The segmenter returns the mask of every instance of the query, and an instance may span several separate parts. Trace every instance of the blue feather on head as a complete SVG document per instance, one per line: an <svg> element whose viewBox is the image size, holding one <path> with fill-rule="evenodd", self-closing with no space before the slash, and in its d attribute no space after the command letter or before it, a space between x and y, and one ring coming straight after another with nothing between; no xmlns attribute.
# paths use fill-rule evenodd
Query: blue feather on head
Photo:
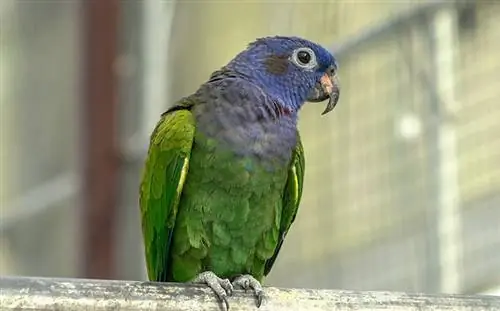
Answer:
<svg viewBox="0 0 500 311"><path fill-rule="evenodd" d="M226 65L212 73L209 80L201 86L193 96L194 105L192 111L196 121L198 133L217 142L216 147L232 151L235 155L254 159L271 171L280 165L287 165L297 142L297 128L298 112L305 102L319 102L330 99L323 114L332 110L338 101L339 91L337 76L337 63L334 57L328 50L313 42L297 37L276 36L257 39L253 42Z"/></svg>
<svg viewBox="0 0 500 311"><path fill-rule="evenodd" d="M247 49L237 55L225 68L243 75L251 82L255 84L281 104L287 110L297 112L305 101L318 102L331 98L323 114L332 110L338 101L339 93L338 79L336 74L338 67L335 57L326 49L318 44L302 38L296 37L275 36L260 38L248 45Z"/></svg>

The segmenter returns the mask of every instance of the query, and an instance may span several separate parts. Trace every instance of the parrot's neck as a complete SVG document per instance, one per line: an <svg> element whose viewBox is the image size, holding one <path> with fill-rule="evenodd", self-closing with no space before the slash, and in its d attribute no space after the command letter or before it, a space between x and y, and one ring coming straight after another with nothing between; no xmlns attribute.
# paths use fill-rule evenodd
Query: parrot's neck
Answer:
<svg viewBox="0 0 500 311"><path fill-rule="evenodd" d="M303 84L299 82L300 80L288 75L272 74L260 61L250 61L246 59L241 60L237 58L220 71L224 72L226 70L234 72L239 76L243 76L254 83L267 94L277 99L282 106L291 111L298 112L301 107L307 99L307 92L299 91L292 91L300 88L304 88ZM214 74L217 75L218 71Z"/></svg>
<svg viewBox="0 0 500 311"><path fill-rule="evenodd" d="M252 89L253 85L243 83L241 92L248 94L251 99L241 100L235 94L224 94L224 90L208 87L202 92L195 95L204 97L195 100L197 103L192 110L196 120L197 131L207 138L217 141L220 148L232 150L236 155L253 157L266 162L280 162L286 165L291 157L292 151L297 141L297 112L285 108L269 98L263 99L261 93ZM224 97L228 100L220 100Z"/></svg>

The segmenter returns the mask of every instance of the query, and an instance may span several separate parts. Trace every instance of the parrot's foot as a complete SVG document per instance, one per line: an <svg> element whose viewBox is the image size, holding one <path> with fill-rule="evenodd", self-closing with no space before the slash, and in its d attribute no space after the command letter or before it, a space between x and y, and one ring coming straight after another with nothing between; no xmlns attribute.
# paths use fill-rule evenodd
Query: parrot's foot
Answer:
<svg viewBox="0 0 500 311"><path fill-rule="evenodd" d="M239 276L233 280L232 284L236 287L237 286L245 290L246 291L250 289L252 289L257 300L257 305L258 309L261 305L264 297L264 292L262 287L259 281L257 281L253 276L246 274L248 275L243 275Z"/></svg>
<svg viewBox="0 0 500 311"><path fill-rule="evenodd" d="M214 273L210 271L205 271L196 276L191 282L199 284L205 284L213 290L222 303L223 311L229 311L229 305L227 299L227 297L232 295L233 287L231 283L228 279L224 279L220 278Z"/></svg>

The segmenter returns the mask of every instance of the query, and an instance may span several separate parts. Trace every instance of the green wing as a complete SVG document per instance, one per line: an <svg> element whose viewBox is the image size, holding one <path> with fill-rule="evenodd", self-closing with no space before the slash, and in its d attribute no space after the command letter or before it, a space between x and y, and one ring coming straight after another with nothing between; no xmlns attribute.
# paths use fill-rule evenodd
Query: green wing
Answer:
<svg viewBox="0 0 500 311"><path fill-rule="evenodd" d="M264 275L267 275L270 271L276 259L281 248L287 233L291 225L294 221L298 210L302 194L305 163L304 152L299 134L297 131L297 144L294 151L290 165L286 184L283 195L283 207L280 225L279 240L273 256L265 262Z"/></svg>
<svg viewBox="0 0 500 311"><path fill-rule="evenodd" d="M179 201L187 174L195 129L194 119L189 109L189 102L184 101L163 114L151 136L150 144L141 183L139 200L141 212L142 227L148 276L151 281L167 281L169 252Z"/></svg>

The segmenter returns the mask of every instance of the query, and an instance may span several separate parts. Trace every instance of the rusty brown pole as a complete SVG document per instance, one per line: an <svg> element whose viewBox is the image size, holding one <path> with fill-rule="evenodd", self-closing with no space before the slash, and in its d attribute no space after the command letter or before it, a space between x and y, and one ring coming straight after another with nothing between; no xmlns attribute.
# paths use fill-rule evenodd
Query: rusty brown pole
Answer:
<svg viewBox="0 0 500 311"><path fill-rule="evenodd" d="M82 223L83 247L81 254L83 261L83 273L86 278L113 278L115 274L115 240L117 224L117 180L119 168L117 137L117 80L114 70L114 64L117 52L119 0L82 0L84 11L84 43L83 48L85 57L83 69L85 73L84 88L84 112L83 130L85 143L84 152L84 198Z"/></svg>

